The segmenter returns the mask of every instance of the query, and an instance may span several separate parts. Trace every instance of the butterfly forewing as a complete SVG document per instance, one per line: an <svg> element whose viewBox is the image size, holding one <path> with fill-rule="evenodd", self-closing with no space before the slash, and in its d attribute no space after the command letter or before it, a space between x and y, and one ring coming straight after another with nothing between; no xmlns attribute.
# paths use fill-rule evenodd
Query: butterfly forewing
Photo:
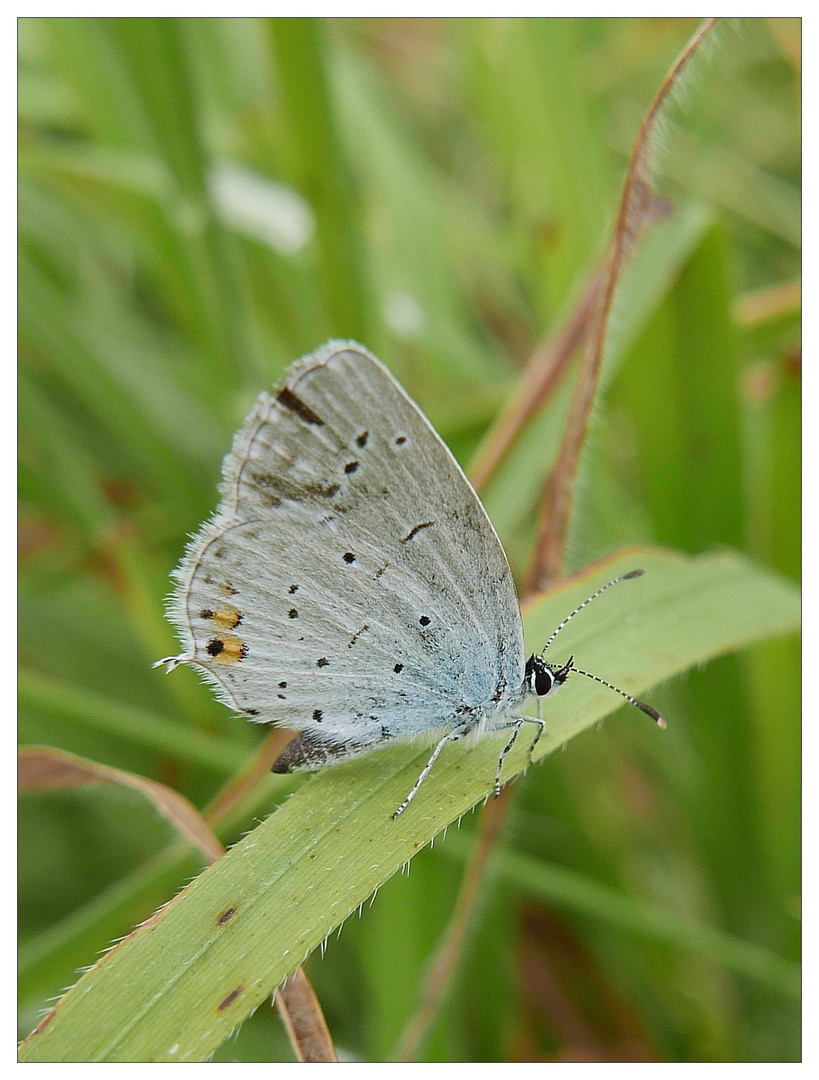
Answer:
<svg viewBox="0 0 819 1080"><path fill-rule="evenodd" d="M185 656L214 680L226 702L253 719L301 730L339 748L333 756L356 752L376 742L457 723L464 711L512 696L521 685L524 665L522 628L513 582L502 547L475 493L439 436L381 363L353 343L331 343L296 365L276 393L261 395L224 462L223 500L215 517L193 541L178 572L172 617L185 639Z"/></svg>

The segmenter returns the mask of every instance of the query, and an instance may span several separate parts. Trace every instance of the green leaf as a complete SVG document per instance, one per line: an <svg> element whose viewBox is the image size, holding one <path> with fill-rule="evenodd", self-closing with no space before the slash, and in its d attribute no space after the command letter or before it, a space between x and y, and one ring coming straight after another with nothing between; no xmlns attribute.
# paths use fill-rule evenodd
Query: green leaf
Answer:
<svg viewBox="0 0 819 1080"><path fill-rule="evenodd" d="M416 779L429 751L404 744L323 771L151 920L113 950L68 993L21 1047L22 1061L203 1061L333 929L441 830L489 794L502 736L469 747L455 746L444 752L410 808L396 821L389 817ZM691 559L663 550L630 551L590 568L533 605L526 614L526 631L532 645L542 642L568 611L610 577L641 565L648 573L597 602L595 612L570 623L552 650L556 659L574 652L586 667L637 693L705 660L796 628L800 601L794 587L730 552ZM539 759L617 708L620 700L600 685L575 678L562 693L560 710L547 709L548 730L536 748ZM506 760L505 781L526 767L525 747L517 747Z"/></svg>
<svg viewBox="0 0 819 1080"><path fill-rule="evenodd" d="M288 156L296 185L309 201L316 217L319 258L318 284L323 291L328 320L325 332L334 337L353 337L367 341L369 322L363 250L358 224L359 212L352 186L350 171L339 136L335 105L328 82L326 41L321 21L302 18L270 19L268 26L289 128Z"/></svg>

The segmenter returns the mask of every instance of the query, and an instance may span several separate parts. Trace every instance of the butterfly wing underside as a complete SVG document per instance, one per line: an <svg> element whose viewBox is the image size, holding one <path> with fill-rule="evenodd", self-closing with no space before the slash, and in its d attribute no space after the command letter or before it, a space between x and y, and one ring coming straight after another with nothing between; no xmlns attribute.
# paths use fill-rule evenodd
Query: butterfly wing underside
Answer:
<svg viewBox="0 0 819 1080"><path fill-rule="evenodd" d="M316 767L327 760L359 754L381 741L455 726L464 711L509 698L521 685L524 665L522 628L517 599L506 556L478 498L442 440L385 367L358 344L332 342L297 364L275 394L261 394L223 463L222 500L214 518L195 536L178 571L170 615L183 640L182 662L193 663L215 685L221 700L248 718L304 732L285 752L281 769Z"/></svg>

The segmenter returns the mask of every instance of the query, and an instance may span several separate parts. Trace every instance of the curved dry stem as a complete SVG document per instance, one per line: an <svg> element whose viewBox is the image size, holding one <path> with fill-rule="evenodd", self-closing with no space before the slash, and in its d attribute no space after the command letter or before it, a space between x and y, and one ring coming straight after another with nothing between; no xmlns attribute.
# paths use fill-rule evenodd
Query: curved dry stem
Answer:
<svg viewBox="0 0 819 1080"><path fill-rule="evenodd" d="M213 827L227 816L270 771L273 764L295 733L281 728L273 728L250 760L246 767L239 770L219 792L204 811L205 820Z"/></svg>
<svg viewBox="0 0 819 1080"><path fill-rule="evenodd" d="M602 268L598 267L587 281L575 306L565 323L552 337L539 345L532 355L518 382L512 397L491 428L469 468L469 477L476 490L480 490L490 479L526 424L550 401L569 369L576 353L585 344L595 313L599 286L602 279Z"/></svg>
<svg viewBox="0 0 819 1080"><path fill-rule="evenodd" d="M185 797L170 787L137 774L109 766L51 747L19 747L18 752L18 789L31 791L54 790L106 783L116 784L135 790L152 801L161 814L171 823L184 838L197 847L209 863L216 862L226 851L198 809Z"/></svg>
<svg viewBox="0 0 819 1080"><path fill-rule="evenodd" d="M276 993L276 1004L299 1062L338 1062L338 1057L318 1000L303 969L300 965L285 981Z"/></svg>
<svg viewBox="0 0 819 1080"><path fill-rule="evenodd" d="M651 182L654 140L663 108L704 38L717 23L718 19L707 19L698 29L672 66L641 123L630 159L599 294L600 301L588 339L589 345L579 372L558 457L547 481L539 513L537 542L524 581L524 596L544 589L561 575L576 476L601 369L614 295L631 251L655 218L658 204Z"/></svg>
<svg viewBox="0 0 819 1080"><path fill-rule="evenodd" d="M587 344L586 358L581 366L559 455L547 482L539 518L538 541L525 580L524 597L544 589L560 576L571 510L571 495L601 368L614 293L631 251L649 226L664 213L663 201L654 194L650 178L652 142L662 109L693 54L718 20L709 18L699 28L675 62L644 117L629 162L614 231L604 267L593 273L564 329L535 352L506 411L500 417L469 471L476 489L486 483L526 422L539 410L558 385L578 348ZM465 875L453 913L436 949L425 980L421 1002L404 1029L393 1060L411 1062L419 1050L449 986L460 955L470 917L489 858L499 836L511 796L510 786L485 809L478 843Z"/></svg>
<svg viewBox="0 0 819 1080"><path fill-rule="evenodd" d="M460 956L469 921L488 861L502 828L511 798L513 789L511 784L506 784L498 798L490 801L483 812L479 837L462 883L452 915L436 947L423 984L420 1004L404 1028L392 1060L400 1062L412 1062L420 1049L449 986Z"/></svg>

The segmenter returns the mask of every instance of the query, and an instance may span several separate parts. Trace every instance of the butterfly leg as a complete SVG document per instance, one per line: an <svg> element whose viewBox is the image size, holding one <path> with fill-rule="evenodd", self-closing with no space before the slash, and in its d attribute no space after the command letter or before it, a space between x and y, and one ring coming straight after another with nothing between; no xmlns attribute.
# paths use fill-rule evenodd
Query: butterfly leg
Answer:
<svg viewBox="0 0 819 1080"><path fill-rule="evenodd" d="M514 729L511 737L508 743L500 754L495 779L495 792L496 798L500 791L500 778L503 760L513 747L525 723L537 724L538 730L527 752L528 763L532 764L532 755L536 746L546 729L546 724L540 717L520 716L511 718L509 723L501 726ZM538 700L538 712L540 712L540 704Z"/></svg>
<svg viewBox="0 0 819 1080"><path fill-rule="evenodd" d="M508 742L500 754L498 760L494 783L494 793L497 798L500 794L500 778L504 759L513 747L527 718L519 717L506 726L514 728L512 734Z"/></svg>
<svg viewBox="0 0 819 1080"><path fill-rule="evenodd" d="M530 766L533 762L532 756L536 746L546 729L546 724L540 717L536 718L528 717L527 720L538 725L538 730L533 741L530 746L527 753L528 759ZM539 710L539 701L538 703L538 712Z"/></svg>
<svg viewBox="0 0 819 1080"><path fill-rule="evenodd" d="M406 808L415 796L447 742L456 741L468 733L472 725L468 727L461 727L447 733L438 743L424 768L418 778L415 784L403 802L391 816L395 820Z"/></svg>

